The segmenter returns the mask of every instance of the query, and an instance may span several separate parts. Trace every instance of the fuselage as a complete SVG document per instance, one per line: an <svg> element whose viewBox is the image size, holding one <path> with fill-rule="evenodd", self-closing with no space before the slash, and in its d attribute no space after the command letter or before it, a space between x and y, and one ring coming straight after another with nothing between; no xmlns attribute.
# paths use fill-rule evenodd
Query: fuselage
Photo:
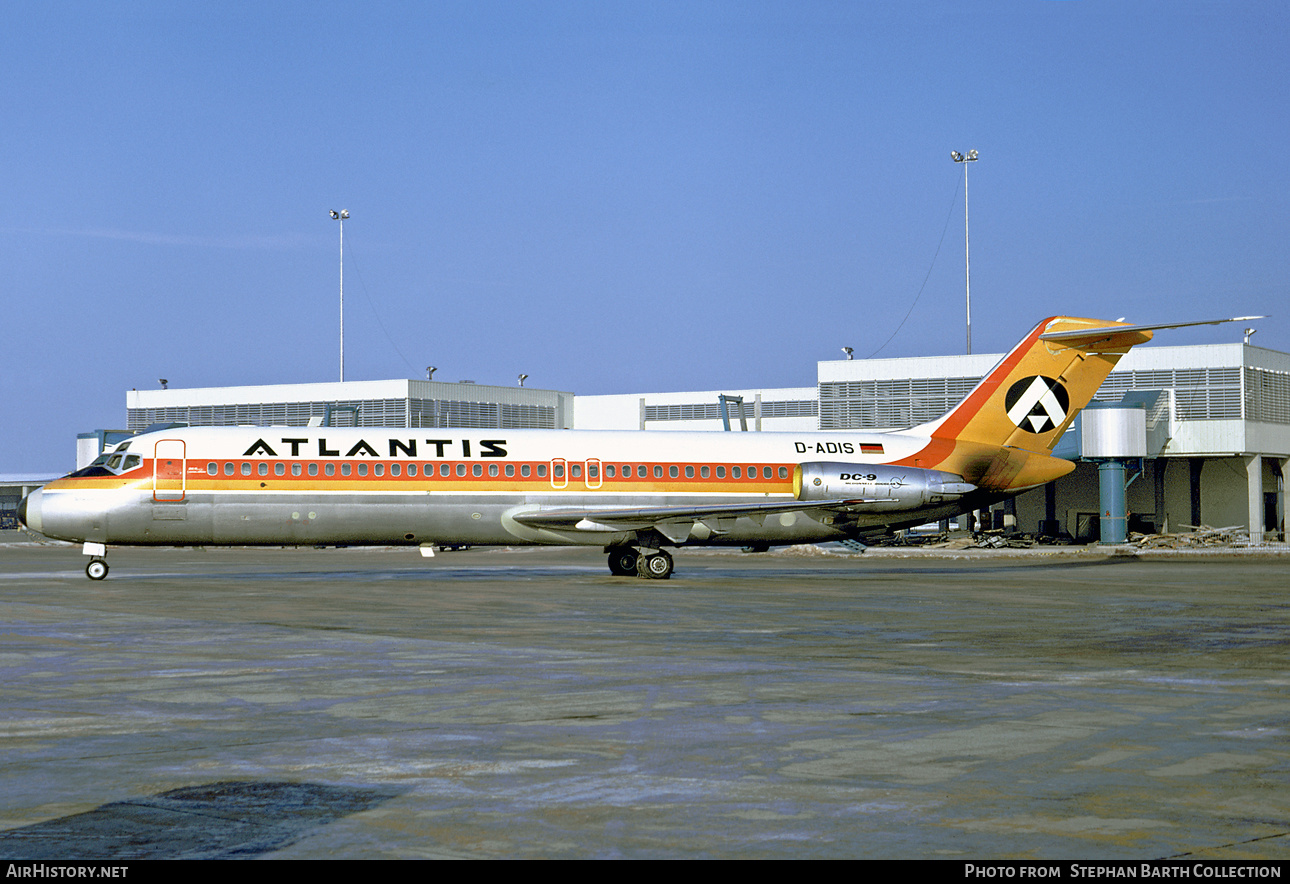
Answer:
<svg viewBox="0 0 1290 884"><path fill-rule="evenodd" d="M612 546L631 542L638 532L595 522L594 511L636 508L733 507L803 500L803 509L688 519L688 529L668 536L670 544L780 544L838 539L897 520L911 524L964 511L972 496L935 494L927 480L935 471L908 466L929 439L901 433L731 433L256 427L173 428L134 437L86 468L50 483L23 502L23 522L45 535L73 541L112 544L582 544ZM811 487L802 488L803 465L836 463L852 497L865 496L871 503L841 522L809 506ZM572 509L590 514L570 525L525 524L526 515ZM883 472L844 469L845 465L887 465Z"/></svg>

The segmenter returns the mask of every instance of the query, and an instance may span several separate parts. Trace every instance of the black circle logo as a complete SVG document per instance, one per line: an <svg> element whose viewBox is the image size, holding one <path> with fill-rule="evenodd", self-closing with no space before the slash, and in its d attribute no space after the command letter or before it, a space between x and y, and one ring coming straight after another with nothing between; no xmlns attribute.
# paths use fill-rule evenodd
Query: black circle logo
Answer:
<svg viewBox="0 0 1290 884"><path fill-rule="evenodd" d="M1018 381L1011 386L1005 397L1005 406L1009 419L1022 430L1036 434L1047 432L1063 424L1069 413L1069 396L1065 387L1057 380L1043 376L1031 376Z"/></svg>

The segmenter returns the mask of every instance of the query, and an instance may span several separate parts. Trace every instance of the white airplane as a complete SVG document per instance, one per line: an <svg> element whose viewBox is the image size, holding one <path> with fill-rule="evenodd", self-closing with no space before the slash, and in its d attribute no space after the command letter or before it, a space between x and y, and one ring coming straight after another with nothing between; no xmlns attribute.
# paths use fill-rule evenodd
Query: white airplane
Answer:
<svg viewBox="0 0 1290 884"><path fill-rule="evenodd" d="M894 432L841 431L740 433L259 427L183 427L144 433L120 443L89 466L45 485L20 502L19 519L38 534L83 544L89 578L105 578L107 545L418 545L431 556L435 545L563 544L604 546L612 574L667 579L674 569L667 547L730 545L754 547L851 539L969 512L1066 475L1075 464L1052 456L1053 447L1123 354L1159 329L1247 320L1257 317L1151 326L1056 316L1040 322L950 414L930 423Z"/></svg>

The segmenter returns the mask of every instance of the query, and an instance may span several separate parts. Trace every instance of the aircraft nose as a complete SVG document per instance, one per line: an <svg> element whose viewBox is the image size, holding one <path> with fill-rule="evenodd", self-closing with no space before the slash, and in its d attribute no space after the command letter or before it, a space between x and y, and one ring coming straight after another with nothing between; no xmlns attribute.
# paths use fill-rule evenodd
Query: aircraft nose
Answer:
<svg viewBox="0 0 1290 884"><path fill-rule="evenodd" d="M20 522L29 529L38 533L41 533L41 490L37 489L22 499L19 504L17 512Z"/></svg>

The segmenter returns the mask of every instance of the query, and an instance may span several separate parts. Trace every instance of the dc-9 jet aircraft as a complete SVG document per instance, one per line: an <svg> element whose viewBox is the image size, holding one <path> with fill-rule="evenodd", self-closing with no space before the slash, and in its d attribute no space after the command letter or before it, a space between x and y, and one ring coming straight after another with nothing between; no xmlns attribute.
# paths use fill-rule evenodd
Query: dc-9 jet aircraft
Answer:
<svg viewBox="0 0 1290 884"><path fill-rule="evenodd" d="M435 545L563 544L604 546L612 574L667 579L674 569L667 547L706 545L768 546L853 539L969 512L1066 475L1075 464L1052 456L1053 447L1123 354L1159 329L1257 318L1147 326L1055 316L1041 321L951 412L936 421L896 432L644 432L545 430L444 430L310 427L181 427L140 434L115 446L89 466L51 482L22 500L18 516L28 528L53 538L82 543L90 579L107 576L107 545L418 545L431 555Z"/></svg>

